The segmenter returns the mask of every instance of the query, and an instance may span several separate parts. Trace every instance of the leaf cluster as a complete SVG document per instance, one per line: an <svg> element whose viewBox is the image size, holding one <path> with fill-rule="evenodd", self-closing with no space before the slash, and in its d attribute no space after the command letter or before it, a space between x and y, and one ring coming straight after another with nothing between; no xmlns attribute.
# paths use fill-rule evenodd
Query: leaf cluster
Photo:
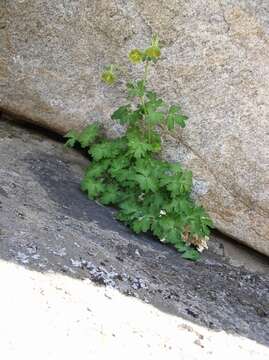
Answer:
<svg viewBox="0 0 269 360"><path fill-rule="evenodd" d="M81 189L86 192L89 198L96 200L105 205L113 205L119 208L117 218L125 223L136 233L146 232L150 231L163 242L172 245L180 252L184 258L194 260L198 259L199 253L194 247L184 241L184 234L187 230L191 236L197 236L203 238L209 235L209 229L213 225L203 208L196 206L190 197L192 186L192 175L190 171L183 169L180 165L161 160L156 157L156 148L160 149L159 145L160 139L158 135L153 133L156 138L156 143L148 143L146 135L137 127L130 127L124 136L118 139L110 140L101 137L101 134L96 132L97 126L94 124L89 126L80 134L69 133L67 142L68 146L74 146L73 141L78 142L82 147L86 147L92 160L86 171L84 178L81 184Z"/></svg>

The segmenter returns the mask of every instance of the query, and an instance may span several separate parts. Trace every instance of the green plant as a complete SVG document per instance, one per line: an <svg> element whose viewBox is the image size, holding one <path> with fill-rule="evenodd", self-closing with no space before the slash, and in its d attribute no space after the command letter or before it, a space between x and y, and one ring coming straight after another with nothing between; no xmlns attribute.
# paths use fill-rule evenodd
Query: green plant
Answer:
<svg viewBox="0 0 269 360"><path fill-rule="evenodd" d="M104 136L101 126L97 123L91 124L80 133L72 130L66 134L67 141L66 146L73 147L77 142L83 149L87 149L92 161L86 171L81 187L91 199L95 199L104 204L116 205L119 210L116 218L125 223L137 233L150 231L163 242L173 245L187 259L196 260L199 256L199 251L205 249L212 222L202 207L196 206L190 197L192 186L192 173L188 170L184 170L179 164L166 162L159 157L162 147L162 140L160 134L160 126L171 131L177 126L184 128L188 117L183 114L179 105L168 106L155 92L147 88L149 67L157 62L161 54L158 38L153 36L151 46L145 50L133 49L129 54L130 61L135 64L144 63L144 74L143 79L127 83L128 102L114 111L111 118L126 127L124 135L116 139L109 139ZM102 80L111 86L117 79L117 67L110 65L102 74Z"/></svg>

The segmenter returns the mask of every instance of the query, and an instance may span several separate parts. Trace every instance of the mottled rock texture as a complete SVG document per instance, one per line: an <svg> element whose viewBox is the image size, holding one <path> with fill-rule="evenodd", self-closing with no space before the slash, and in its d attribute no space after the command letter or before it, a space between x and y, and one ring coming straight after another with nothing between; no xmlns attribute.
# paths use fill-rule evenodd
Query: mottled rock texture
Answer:
<svg viewBox="0 0 269 360"><path fill-rule="evenodd" d="M104 65L113 62L127 63L126 54L132 47L143 47L149 40L153 32L157 32L164 43L163 59L150 74L152 83L167 100L181 103L190 120L187 128L171 137L166 136L166 148L164 156L172 160L179 160L194 171L196 195L211 215L218 229L269 256L269 204L268 158L269 89L269 2L265 0L195 0L191 1L173 0L133 0L51 1L3 0L0 14L0 108L24 117L33 122L63 134L70 128L81 128L87 123L97 119L102 120L109 134L119 133L121 129L110 121L109 116L122 99L122 92L118 89L108 89L99 83L99 75Z"/></svg>
<svg viewBox="0 0 269 360"><path fill-rule="evenodd" d="M226 346L229 354L241 354L244 359L268 359L269 350L256 344L269 345L269 329L268 325L269 313L269 273L261 274L232 266L221 256L216 254L210 250L203 253L201 260L193 262L182 259L179 253L149 236L136 236L121 223L115 221L115 211L91 201L79 189L80 179L88 162L81 154L73 150L65 150L61 143L46 138L38 133L13 126L2 121L0 125L0 266L2 278L10 281L3 281L0 303L1 322L0 326L1 344L6 345L5 337L10 335L9 342L13 341L18 346L13 337L18 331L10 331L13 317L9 323L6 318L6 313L13 313L13 306L6 306L5 299L11 296L13 303L18 303L16 309L26 309L20 317L15 319L19 327L25 327L24 314L28 314L29 322L33 322L23 299L33 293L26 284L15 278L2 266L3 262L14 262L37 272L61 274L78 279L87 279L91 284L108 286L126 295L137 298L166 313L170 313L178 320L184 319L203 328L205 332L198 347L185 344L185 337L173 327L167 330L145 318L142 311L137 313L138 318L142 318L143 334L147 333L148 327L157 331L152 344L154 348L167 337L167 345L173 336L177 337L177 343L173 348L173 353L179 348L190 352L191 356L173 356L168 359L219 359ZM94 321L101 322L105 313L108 320L103 331L110 329L109 321L113 323L118 338L125 339L119 330L125 316L123 300L114 305L114 311L105 307L103 315L95 311L91 304L102 302L102 293L96 294L96 290L92 289L92 295L87 291L88 303L95 317L86 321L90 324ZM58 302L52 294L43 300L54 308ZM68 319L73 307L67 315L63 310L65 322L71 331L76 328ZM16 288L22 293L14 299L6 289L5 282L9 285L12 294ZM88 335L87 340L91 345L98 333L94 327L92 337ZM34 329L42 334L43 330L43 320ZM237 340L234 345L228 340L231 334ZM17 278L25 278L24 272L18 270ZM128 320L131 329L135 328L136 321ZM40 293L44 284L44 277L40 281ZM77 295L78 299L84 292L78 289ZM123 327L123 333L129 329L129 324ZM79 322L79 328L85 329L84 323ZM137 311L134 303L131 312ZM30 334L31 343L36 344ZM80 311L75 318L82 316ZM42 341L48 341L45 335ZM33 308L38 308L38 301ZM194 331L191 325L190 332ZM17 338L19 345L21 340Z"/></svg>

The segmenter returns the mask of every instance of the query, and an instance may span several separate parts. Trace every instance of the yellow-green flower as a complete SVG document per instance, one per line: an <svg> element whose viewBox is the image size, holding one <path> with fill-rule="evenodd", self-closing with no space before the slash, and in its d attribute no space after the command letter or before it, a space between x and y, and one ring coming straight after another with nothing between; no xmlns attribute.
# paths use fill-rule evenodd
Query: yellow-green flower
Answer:
<svg viewBox="0 0 269 360"><path fill-rule="evenodd" d="M117 77L115 73L114 73L112 68L110 67L109 69L104 71L101 76L101 80L105 82L106 84L111 85L117 80Z"/></svg>
<svg viewBox="0 0 269 360"><path fill-rule="evenodd" d="M151 46L145 50L145 55L150 58L154 60L158 59L160 57L161 53L159 45L159 40L158 35L153 35L151 41Z"/></svg>
<svg viewBox="0 0 269 360"><path fill-rule="evenodd" d="M160 48L156 46L152 46L148 48L145 51L145 55L148 57L156 59L160 57L161 53Z"/></svg>
<svg viewBox="0 0 269 360"><path fill-rule="evenodd" d="M135 49L131 50L128 56L129 60L133 63L136 64L141 62L143 58L143 53L138 49Z"/></svg>

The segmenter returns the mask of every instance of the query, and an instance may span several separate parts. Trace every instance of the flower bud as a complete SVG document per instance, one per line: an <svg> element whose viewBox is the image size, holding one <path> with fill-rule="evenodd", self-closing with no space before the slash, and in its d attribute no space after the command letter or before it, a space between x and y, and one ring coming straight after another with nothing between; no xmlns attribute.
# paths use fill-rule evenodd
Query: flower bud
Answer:
<svg viewBox="0 0 269 360"><path fill-rule="evenodd" d="M159 58L161 54L160 49L161 48L154 46L152 46L150 47L145 50L145 55L148 57L155 59Z"/></svg>
<svg viewBox="0 0 269 360"><path fill-rule="evenodd" d="M101 80L106 83L106 84L111 85L117 80L117 76L116 75L113 71L112 67L111 67L107 70L103 71L102 75L101 76Z"/></svg>
<svg viewBox="0 0 269 360"><path fill-rule="evenodd" d="M128 56L129 59L132 63L137 64L141 62L143 58L143 53L138 49L135 49L131 50Z"/></svg>

